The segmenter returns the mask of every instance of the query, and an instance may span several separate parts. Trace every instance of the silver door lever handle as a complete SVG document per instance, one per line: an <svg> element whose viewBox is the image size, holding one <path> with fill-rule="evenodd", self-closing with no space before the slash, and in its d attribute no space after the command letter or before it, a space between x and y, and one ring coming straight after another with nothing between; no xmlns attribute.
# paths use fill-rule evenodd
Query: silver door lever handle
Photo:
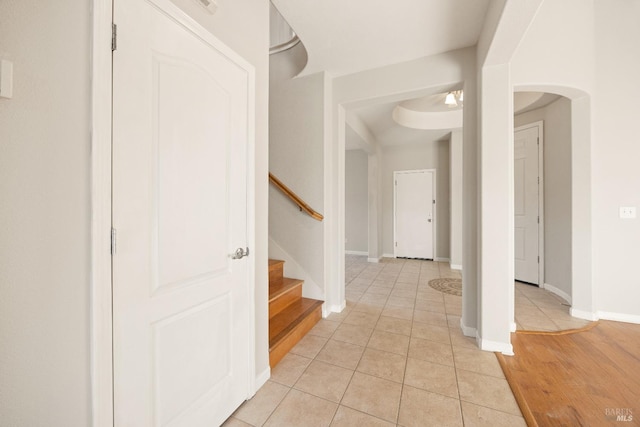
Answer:
<svg viewBox="0 0 640 427"><path fill-rule="evenodd" d="M249 248L246 248L246 250L242 248L238 248L231 256L232 259L241 259L246 256L249 256Z"/></svg>

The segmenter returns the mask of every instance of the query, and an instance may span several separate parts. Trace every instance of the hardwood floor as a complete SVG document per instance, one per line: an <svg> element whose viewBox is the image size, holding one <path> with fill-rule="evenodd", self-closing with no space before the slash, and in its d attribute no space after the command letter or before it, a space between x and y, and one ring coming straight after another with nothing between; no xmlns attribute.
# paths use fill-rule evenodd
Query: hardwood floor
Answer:
<svg viewBox="0 0 640 427"><path fill-rule="evenodd" d="M514 333L511 339L516 356L504 356L498 353L498 358L525 418L529 426L640 426L640 325L619 322L599 321L579 330L568 332L549 332L535 333L523 331Z"/></svg>

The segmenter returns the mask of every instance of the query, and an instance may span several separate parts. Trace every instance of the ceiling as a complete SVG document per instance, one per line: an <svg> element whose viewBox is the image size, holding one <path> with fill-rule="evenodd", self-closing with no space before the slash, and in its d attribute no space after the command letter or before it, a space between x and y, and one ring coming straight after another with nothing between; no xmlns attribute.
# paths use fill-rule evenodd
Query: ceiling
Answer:
<svg viewBox="0 0 640 427"><path fill-rule="evenodd" d="M308 54L307 65L300 75L308 75L324 70L334 76L353 73L476 45L479 37L490 0L397 0L393 2L378 0L272 0L272 2L302 41ZM434 93L430 95L398 102L377 104L349 111L363 123L382 146L438 141L447 138L451 130L462 127L462 111L460 107L451 109L443 104L446 93ZM526 93L516 96L513 109L519 113L544 106L556 99L548 95ZM347 149L358 148L350 145L348 136Z"/></svg>
<svg viewBox="0 0 640 427"><path fill-rule="evenodd" d="M310 74L321 71L326 71L336 76L411 60L475 45L481 31L489 0L396 0L392 2L380 0L271 0L303 42L309 54L308 64L302 74Z"/></svg>

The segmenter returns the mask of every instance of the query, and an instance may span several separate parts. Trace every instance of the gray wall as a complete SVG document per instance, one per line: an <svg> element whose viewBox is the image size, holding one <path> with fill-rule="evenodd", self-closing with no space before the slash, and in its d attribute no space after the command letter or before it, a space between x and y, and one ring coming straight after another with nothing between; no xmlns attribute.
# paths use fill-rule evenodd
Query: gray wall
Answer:
<svg viewBox="0 0 640 427"><path fill-rule="evenodd" d="M345 247L346 251L368 252L368 154L361 150L347 150L345 154L345 228L346 242Z"/></svg>
<svg viewBox="0 0 640 427"><path fill-rule="evenodd" d="M544 148L544 238L545 284L551 285L570 295L572 282L571 271L571 101L565 98L561 98L548 106L519 115L515 117L515 127L521 126L543 120L544 132L543 144Z"/></svg>
<svg viewBox="0 0 640 427"><path fill-rule="evenodd" d="M393 185L393 172L405 170L436 169L436 243L435 258L449 258L449 241L450 237L449 226L450 219L449 214L449 141L438 141L390 147L383 147L382 152L382 167L383 251L386 256L394 254L393 205L394 190Z"/></svg>
<svg viewBox="0 0 640 427"><path fill-rule="evenodd" d="M298 69L294 65L294 49L270 56L269 167L271 172L315 210L324 215L324 111L324 76L320 73L298 78L293 78ZM283 194L271 186L269 196L269 235L313 280L306 280L303 289L307 296L324 299L324 224L303 213Z"/></svg>
<svg viewBox="0 0 640 427"><path fill-rule="evenodd" d="M462 235L463 227L463 134L462 129L458 129L451 132L449 144L449 163L450 169L449 174L450 220L450 263L452 268L462 269L463 247L462 243L463 237Z"/></svg>
<svg viewBox="0 0 640 427"><path fill-rule="evenodd" d="M63 1L51 2L2 0L0 4L0 57L14 62L14 84L13 99L0 99L0 251L0 426L86 426L90 424L89 319L90 229L90 60L90 2Z"/></svg>

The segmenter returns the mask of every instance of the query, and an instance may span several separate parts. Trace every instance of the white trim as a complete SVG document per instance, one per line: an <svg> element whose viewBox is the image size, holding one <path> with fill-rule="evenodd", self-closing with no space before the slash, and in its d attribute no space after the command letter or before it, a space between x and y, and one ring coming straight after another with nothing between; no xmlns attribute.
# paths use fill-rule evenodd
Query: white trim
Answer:
<svg viewBox="0 0 640 427"><path fill-rule="evenodd" d="M346 307L346 300L343 300L341 304L329 306L327 303L323 304L322 309L323 313L321 317L326 318L332 313L339 313L343 311Z"/></svg>
<svg viewBox="0 0 640 427"><path fill-rule="evenodd" d="M517 326L516 322L511 322L510 329L511 332L516 332L517 328Z"/></svg>
<svg viewBox="0 0 640 427"><path fill-rule="evenodd" d="M432 248L433 260L437 261L436 255L437 241L437 201L439 197L437 193L437 185L436 181L437 177L437 169L430 169L408 170L393 171L393 240L394 244L393 247L394 253L393 257L397 259L397 248L394 242L397 242L397 223L396 219L397 191L397 176L401 174L423 173L428 172L432 173L432 196L435 203L432 204L432 243Z"/></svg>
<svg viewBox="0 0 640 427"><path fill-rule="evenodd" d="M477 328L471 327L464 325L462 318L460 320L460 327L463 334L464 335L468 337L473 337L473 338L477 337Z"/></svg>
<svg viewBox="0 0 640 427"><path fill-rule="evenodd" d="M368 251L359 251L345 250L345 255L351 255L364 256L368 256Z"/></svg>
<svg viewBox="0 0 640 427"><path fill-rule="evenodd" d="M594 313L576 309L572 308L571 307L570 312L571 316L582 319L592 321L596 321L599 319L597 313Z"/></svg>
<svg viewBox="0 0 640 427"><path fill-rule="evenodd" d="M394 254L389 254L387 253L382 255L381 259L384 258L396 258Z"/></svg>
<svg viewBox="0 0 640 427"><path fill-rule="evenodd" d="M91 70L91 215L91 280L90 284L91 304L90 308L91 324L90 334L92 427L113 426L112 313L112 287L110 243L111 217L111 162L112 55L111 46L112 24L112 0L93 0Z"/></svg>
<svg viewBox="0 0 640 427"><path fill-rule="evenodd" d="M450 258L440 257L434 257L434 261L437 262L445 262L449 263L450 262Z"/></svg>
<svg viewBox="0 0 640 427"><path fill-rule="evenodd" d="M370 257L367 260L368 262L373 263L379 263L381 261L382 257L378 258L374 258Z"/></svg>
<svg viewBox="0 0 640 427"><path fill-rule="evenodd" d="M540 287L560 297L566 301L570 306L572 303L572 299L570 295L564 291L552 285L545 283Z"/></svg>
<svg viewBox="0 0 640 427"><path fill-rule="evenodd" d="M462 271L462 265L454 264L450 264L450 269L453 270L457 270Z"/></svg>
<svg viewBox="0 0 640 427"><path fill-rule="evenodd" d="M256 386L254 392L252 396L249 396L249 398L253 397L258 390L270 379L271 375L271 371L269 366L267 366L267 368L258 375L255 379L255 384Z"/></svg>
<svg viewBox="0 0 640 427"><path fill-rule="evenodd" d="M610 312L598 311L598 317L601 319L622 322L637 324L640 324L640 315L627 314Z"/></svg>
<svg viewBox="0 0 640 427"><path fill-rule="evenodd" d="M505 355L510 355L510 356L514 355L513 346L510 344L482 339L479 335L475 337L479 348L484 351L499 352Z"/></svg>
<svg viewBox="0 0 640 427"><path fill-rule="evenodd" d="M230 49L234 57L228 56L247 72L247 134L246 159L247 165L246 178L246 211L247 247L255 249L252 253L256 253L256 158L256 70L254 66ZM252 397L263 384L262 379L264 372L260 374L260 378L256 378L256 360L257 356L256 343L256 307L255 286L256 280L257 258L253 255L247 264L248 295L249 301L249 327L248 336L249 376L248 393ZM267 380L270 376L270 366L266 368Z"/></svg>
<svg viewBox="0 0 640 427"><path fill-rule="evenodd" d="M543 121L537 121L515 128L513 133L531 128L537 128L539 141L538 146L538 175L539 179L538 192L538 214L539 218L538 233L538 254L539 258L538 269L538 281L537 285L541 287L544 283L545 279L544 274L544 262L545 258L544 247L544 167L544 128ZM514 264L514 274L515 272L515 262Z"/></svg>

